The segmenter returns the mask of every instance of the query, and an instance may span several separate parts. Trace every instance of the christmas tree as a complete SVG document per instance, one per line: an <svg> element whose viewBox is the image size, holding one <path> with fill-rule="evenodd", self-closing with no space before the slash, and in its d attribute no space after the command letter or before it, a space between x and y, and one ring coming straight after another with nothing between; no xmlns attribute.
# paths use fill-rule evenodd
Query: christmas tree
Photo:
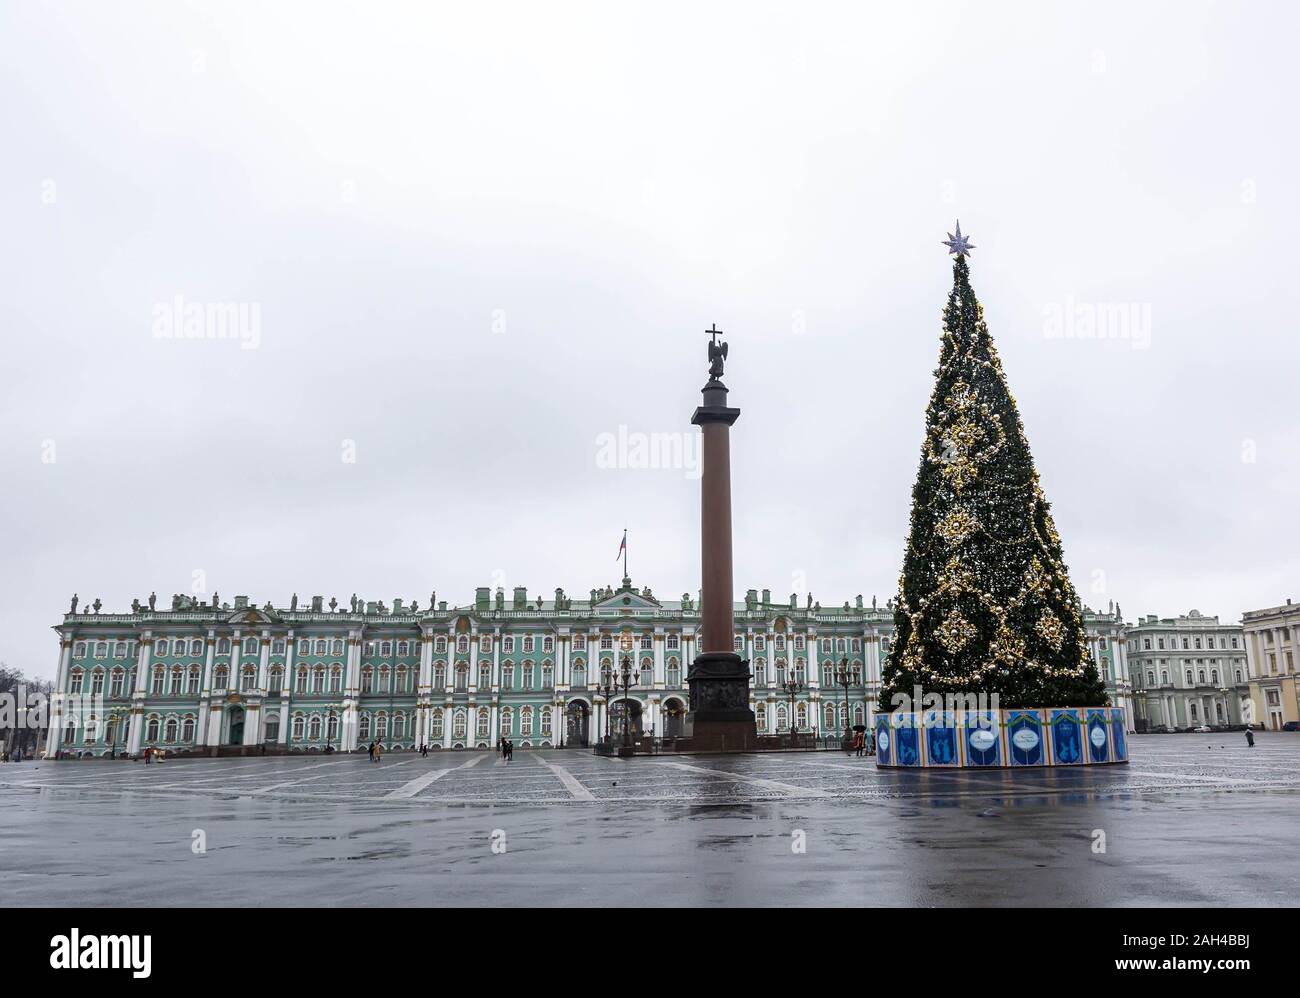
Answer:
<svg viewBox="0 0 1300 998"><path fill-rule="evenodd" d="M913 695L916 686L927 694L997 694L999 707L1100 706L1108 701L1086 643L1078 599L1063 561L1062 546L1032 459L1022 422L969 279L968 254L973 247L958 227L946 244L954 255L954 282L944 314L940 362L926 416L926 433L913 498L909 537L895 610L896 636L883 671L880 710L892 710L895 694Z"/></svg>

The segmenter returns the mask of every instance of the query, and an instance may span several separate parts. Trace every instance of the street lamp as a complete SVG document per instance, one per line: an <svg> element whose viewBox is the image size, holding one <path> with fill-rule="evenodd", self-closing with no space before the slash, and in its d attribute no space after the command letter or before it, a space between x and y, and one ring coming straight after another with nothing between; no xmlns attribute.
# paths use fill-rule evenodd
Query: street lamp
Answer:
<svg viewBox="0 0 1300 998"><path fill-rule="evenodd" d="M847 657L844 657L836 670L834 678L836 683L844 688L844 719L842 729L842 740L847 740L847 734L850 716L849 711L849 698L848 694L850 686L857 684L858 676L856 668L850 669Z"/></svg>
<svg viewBox="0 0 1300 998"><path fill-rule="evenodd" d="M625 747L630 746L630 712L628 708L628 691L633 684L632 661L632 637L630 633L624 633L621 640L622 656L620 672L613 677L615 691L621 686L623 692L622 697L623 743Z"/></svg>
<svg viewBox="0 0 1300 998"><path fill-rule="evenodd" d="M781 683L780 688L790 698L790 718L791 744L795 743L794 738L798 732L795 709L795 701L797 695L803 687L793 675L790 680Z"/></svg>
<svg viewBox="0 0 1300 998"><path fill-rule="evenodd" d="M595 684L595 693L603 697L606 704L606 724L605 741L608 742L610 738L610 719L609 715L610 699L616 688L612 682L612 676L602 669L600 675Z"/></svg>

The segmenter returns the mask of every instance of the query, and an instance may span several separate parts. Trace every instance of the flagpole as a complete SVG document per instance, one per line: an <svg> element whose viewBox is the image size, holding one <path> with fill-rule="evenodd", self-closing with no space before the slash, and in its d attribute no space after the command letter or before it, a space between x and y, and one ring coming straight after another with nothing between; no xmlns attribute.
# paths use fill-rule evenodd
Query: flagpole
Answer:
<svg viewBox="0 0 1300 998"><path fill-rule="evenodd" d="M623 547L624 575L625 579L629 578L627 567L627 547L626 543L627 535L627 529L625 526L625 531Z"/></svg>

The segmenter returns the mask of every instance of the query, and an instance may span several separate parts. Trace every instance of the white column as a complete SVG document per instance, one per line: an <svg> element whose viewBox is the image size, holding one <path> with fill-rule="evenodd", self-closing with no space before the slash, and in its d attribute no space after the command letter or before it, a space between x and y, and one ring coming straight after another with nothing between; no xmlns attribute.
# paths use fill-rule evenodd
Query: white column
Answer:
<svg viewBox="0 0 1300 998"><path fill-rule="evenodd" d="M259 644L260 649L257 684L257 690L264 694L268 686L268 673L271 644L271 637L269 631L263 631Z"/></svg>
<svg viewBox="0 0 1300 998"><path fill-rule="evenodd" d="M135 685L132 696L131 719L128 749L129 754L135 755L140 752L145 727L144 700L146 685L151 664L152 632L147 630L140 640L140 647L136 669Z"/></svg>
<svg viewBox="0 0 1300 998"><path fill-rule="evenodd" d="M61 637L59 661L52 695L45 754L45 758L53 758L58 751L62 740L63 703L66 690L73 639L69 634Z"/></svg>
<svg viewBox="0 0 1300 998"><path fill-rule="evenodd" d="M665 635L662 629L656 629L653 638L654 657L653 674L654 685L656 689L663 689L666 682L665 653Z"/></svg>

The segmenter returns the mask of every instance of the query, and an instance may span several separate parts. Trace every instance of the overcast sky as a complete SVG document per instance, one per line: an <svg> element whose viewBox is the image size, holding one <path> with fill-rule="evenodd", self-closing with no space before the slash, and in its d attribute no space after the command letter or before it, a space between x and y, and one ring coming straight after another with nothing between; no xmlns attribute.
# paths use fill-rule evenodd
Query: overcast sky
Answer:
<svg viewBox="0 0 1300 998"><path fill-rule="evenodd" d="M1300 595L1295 512L1300 483L1297 383L1295 12L1280 4L1144 4L564 5L6 4L0 8L0 324L3 328L0 661L52 676L58 624L73 592L119 611L156 590L286 603L290 594L469 603L476 585L528 586L531 597L619 583L615 554L626 524L633 582L672 599L699 587L698 481L691 466L636 469L601 434L671 434L694 457L691 415L707 373L705 328L716 322L730 343L736 584L838 603L895 594L951 268L940 242L958 217L976 246L971 267L1083 600L1097 607L1117 599L1128 618L1199 610L1229 618ZM176 302L243 304L246 339L163 337ZM1108 338L1080 338L1099 307Z"/></svg>

